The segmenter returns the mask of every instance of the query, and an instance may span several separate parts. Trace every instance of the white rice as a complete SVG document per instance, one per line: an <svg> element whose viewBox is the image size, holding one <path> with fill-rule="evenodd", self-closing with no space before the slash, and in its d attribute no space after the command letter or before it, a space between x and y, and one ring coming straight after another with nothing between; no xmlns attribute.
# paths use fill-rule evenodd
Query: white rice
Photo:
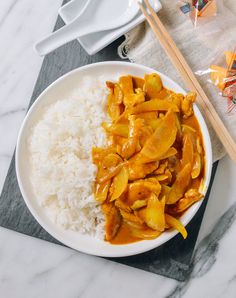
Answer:
<svg viewBox="0 0 236 298"><path fill-rule="evenodd" d="M93 146L103 146L105 141L105 135L101 127L101 122L106 121L105 109L105 105L107 97L107 92L104 79L100 78L95 79L85 78L80 84L77 91L72 93L69 98L65 98L50 105L44 112L41 118L32 129L32 133L29 139L29 146L31 169L31 181L35 195L40 205L44 207L51 220L64 228L85 233L100 238L104 238L104 218L100 206L94 199L92 186L96 175L96 166L93 165L91 157L91 150Z"/></svg>

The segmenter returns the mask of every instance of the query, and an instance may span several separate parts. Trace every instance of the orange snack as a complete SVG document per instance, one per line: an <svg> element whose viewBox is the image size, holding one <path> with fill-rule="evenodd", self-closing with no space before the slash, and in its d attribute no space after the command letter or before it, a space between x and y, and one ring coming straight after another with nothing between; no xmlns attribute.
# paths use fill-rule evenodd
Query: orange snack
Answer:
<svg viewBox="0 0 236 298"><path fill-rule="evenodd" d="M221 90L223 91L225 87L226 83L227 73L228 75L228 70L222 67L215 65L211 65L211 74L210 74L212 82Z"/></svg>

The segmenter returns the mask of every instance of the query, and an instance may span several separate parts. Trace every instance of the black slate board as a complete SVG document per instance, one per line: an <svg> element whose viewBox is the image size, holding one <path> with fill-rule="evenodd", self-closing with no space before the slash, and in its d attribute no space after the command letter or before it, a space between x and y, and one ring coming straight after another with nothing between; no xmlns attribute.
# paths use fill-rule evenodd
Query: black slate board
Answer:
<svg viewBox="0 0 236 298"><path fill-rule="evenodd" d="M185 242L179 234L168 242L160 247L146 253L131 257L109 259L111 260L148 271L166 276L181 281L185 280L191 271L191 258L198 234L210 191L210 187L208 193L200 209L194 218L187 227L189 234ZM43 90L55 80L67 72L80 66L100 61L111 60L120 60L117 54L117 48L123 39L121 38L94 56L89 56L81 47L77 41L72 42L62 47L45 57L30 103L30 106ZM13 156L0 199L0 226L31 236L58 244L61 244L46 232L36 221L28 210L21 195L16 178L14 156ZM55 28L56 29L60 28L63 24L62 20L58 17ZM217 165L213 165L213 172L210 186L213 181Z"/></svg>

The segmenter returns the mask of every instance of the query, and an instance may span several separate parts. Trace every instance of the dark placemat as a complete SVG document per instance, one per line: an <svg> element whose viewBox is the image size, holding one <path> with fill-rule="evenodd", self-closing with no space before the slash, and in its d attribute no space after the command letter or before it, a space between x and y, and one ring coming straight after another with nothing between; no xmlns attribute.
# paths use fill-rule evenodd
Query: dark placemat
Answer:
<svg viewBox="0 0 236 298"><path fill-rule="evenodd" d="M168 242L160 247L146 253L131 257L109 259L121 263L182 281L186 278L191 270L190 262L200 227L210 191L210 187L208 193L201 207L195 217L189 224L187 228L189 235L185 241L179 234ZM89 64L95 62L107 60L120 60L117 54L117 48L123 39L121 38L94 56L89 56L82 48L77 41L72 42L62 47L45 57L30 103L30 106L43 90L55 80L59 77L71 70L83 65ZM28 210L21 195L16 178L14 156L13 156L0 199L0 226L31 236L58 244L61 244L46 232L37 222ZM60 28L63 24L62 20L58 17L55 28L56 29ZM217 165L214 164L211 185L213 180Z"/></svg>

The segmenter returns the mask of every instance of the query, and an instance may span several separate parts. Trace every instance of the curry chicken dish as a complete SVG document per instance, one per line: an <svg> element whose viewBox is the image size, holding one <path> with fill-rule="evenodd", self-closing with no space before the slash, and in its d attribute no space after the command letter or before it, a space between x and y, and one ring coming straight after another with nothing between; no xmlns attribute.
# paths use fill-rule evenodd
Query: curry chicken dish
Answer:
<svg viewBox="0 0 236 298"><path fill-rule="evenodd" d="M120 77L118 82L106 82L109 93L107 101L107 112L110 118L110 123L101 123L107 135L107 145L103 148L92 148L92 154L93 162L97 167L96 181L94 187L94 197L100 203L106 220L105 229L105 240L113 244L125 244L148 239L154 239L166 230L173 228L177 230L182 234L183 238L187 238L187 231L179 220L180 216L193 204L203 197L199 190L204 177L204 149L201 131L193 110L193 104L197 95L192 92L185 95L176 93L164 87L158 73L146 74L143 79L129 75Z"/></svg>

